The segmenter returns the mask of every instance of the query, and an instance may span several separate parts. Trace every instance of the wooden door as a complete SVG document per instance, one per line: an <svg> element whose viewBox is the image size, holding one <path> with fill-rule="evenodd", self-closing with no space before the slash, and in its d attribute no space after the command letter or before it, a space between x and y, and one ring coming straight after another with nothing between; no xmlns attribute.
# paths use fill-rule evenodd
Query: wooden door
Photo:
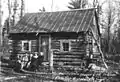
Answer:
<svg viewBox="0 0 120 82"><path fill-rule="evenodd" d="M49 36L47 35L44 35L40 36L40 52L43 52L44 56L44 61L49 61L49 45L50 47L49 42Z"/></svg>

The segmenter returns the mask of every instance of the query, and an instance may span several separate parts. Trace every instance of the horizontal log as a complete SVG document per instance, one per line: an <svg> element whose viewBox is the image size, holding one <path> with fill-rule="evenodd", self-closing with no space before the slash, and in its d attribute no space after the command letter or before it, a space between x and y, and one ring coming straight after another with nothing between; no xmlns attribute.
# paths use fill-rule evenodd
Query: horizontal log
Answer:
<svg viewBox="0 0 120 82"><path fill-rule="evenodd" d="M81 68L81 66L75 66L69 65L60 66L63 68L71 68L72 69L77 68ZM59 65L54 65L54 69L56 67L59 67Z"/></svg>
<svg viewBox="0 0 120 82"><path fill-rule="evenodd" d="M69 66L80 66L80 65L83 65L83 63L85 63L85 62L63 62L63 66L66 66L67 65L67 66L69 65ZM60 63L59 62L54 62L53 64L55 65L60 65ZM62 64L61 65L62 65ZM85 64L84 64L85 65Z"/></svg>
<svg viewBox="0 0 120 82"><path fill-rule="evenodd" d="M71 47L71 50L81 50L82 51L86 49L83 47Z"/></svg>
<svg viewBox="0 0 120 82"><path fill-rule="evenodd" d="M78 50L72 49L71 52L74 52L83 53L87 52L84 50Z"/></svg>
<svg viewBox="0 0 120 82"><path fill-rule="evenodd" d="M67 58L53 58L53 61L82 61L79 59Z"/></svg>
<svg viewBox="0 0 120 82"><path fill-rule="evenodd" d="M85 55L81 55L77 54L78 55L53 55L54 58L66 58L64 57L69 58L80 58L84 56Z"/></svg>
<svg viewBox="0 0 120 82"><path fill-rule="evenodd" d="M78 55L85 54L85 52L60 52L58 51L54 52L53 50L53 54L58 55Z"/></svg>

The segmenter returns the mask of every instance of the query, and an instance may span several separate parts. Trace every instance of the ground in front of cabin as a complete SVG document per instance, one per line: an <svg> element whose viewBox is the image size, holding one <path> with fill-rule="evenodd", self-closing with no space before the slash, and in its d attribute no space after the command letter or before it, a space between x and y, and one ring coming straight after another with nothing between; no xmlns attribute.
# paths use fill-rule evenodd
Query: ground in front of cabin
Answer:
<svg viewBox="0 0 120 82"><path fill-rule="evenodd" d="M109 73L113 72L112 73L112 75L108 76L109 77L104 77L104 74L103 75L104 78L101 79L100 78L102 78L98 76L100 75L95 76L97 77L92 76L88 77L90 76L85 76L88 74L83 74L81 73L87 69L81 69L83 70L78 72L80 73L71 72L73 73L67 72L63 69L59 68L58 70L53 70L53 75L51 75L47 74L48 73L48 72L44 70L43 72L46 73L46 74L43 75L38 75L37 73L31 74L27 74L22 72L18 73L16 73L12 70L9 68L4 68L5 64L7 67L7 63L4 63L0 61L1 66L0 73L0 82L94 82L94 81L98 82L102 82L103 79L104 81L105 82L120 82L120 65L119 61L118 63L111 60L106 60L107 64L108 62L109 69ZM7 57L8 56L10 55L7 55L0 53L0 56L4 56L3 55ZM73 74L78 74L77 76ZM83 75L81 78L80 75ZM41 69L40 69L41 71L43 70ZM98 78L99 77L99 79Z"/></svg>

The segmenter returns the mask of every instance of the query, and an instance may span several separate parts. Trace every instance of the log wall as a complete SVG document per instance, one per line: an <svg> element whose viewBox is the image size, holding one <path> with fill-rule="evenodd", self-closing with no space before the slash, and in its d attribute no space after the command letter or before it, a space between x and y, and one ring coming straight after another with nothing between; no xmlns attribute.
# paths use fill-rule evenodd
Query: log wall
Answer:
<svg viewBox="0 0 120 82"><path fill-rule="evenodd" d="M51 48L53 51L53 63L54 67L60 66L65 67L84 66L82 65L86 62L84 61L83 60L83 59L86 53L86 40L85 42L86 38L86 35L84 34L74 34L70 35L63 35L65 36L61 35L63 36L60 35L52 36L51 41ZM66 52L67 51L63 51L61 50L62 46L61 44L63 44L61 43L65 41L68 41L70 43L69 48L70 46L70 51Z"/></svg>
<svg viewBox="0 0 120 82"><path fill-rule="evenodd" d="M86 54L87 50L86 52L87 46L88 44L87 43L86 34L82 33L72 33L74 34L68 33L54 33L49 35L51 35L51 49L53 52L53 64L54 66L58 66L60 65L68 67L69 66L83 66L85 62L83 59ZM27 36L26 39L24 35L24 39L23 37L21 37L17 39L15 38L15 34L13 38L12 36L12 40L10 44L12 52L13 55L16 56L16 54L21 54L26 53L22 51L22 41L25 40L30 40L31 42L31 53L34 52L38 51L39 48L38 37L34 36L31 37L31 35L26 35ZM68 51L67 52L62 50L63 45L62 47L61 43L65 41L68 41L69 43L70 50ZM90 42L89 46L91 44Z"/></svg>
<svg viewBox="0 0 120 82"><path fill-rule="evenodd" d="M39 48L38 43L38 38L39 37L35 36L35 34L15 34L11 35L9 42L9 46L10 46L9 50L11 53L11 55L13 59L17 57L17 54L25 54L26 52L27 51L22 51L22 41L31 41L31 51L27 53L39 52L38 51L38 46Z"/></svg>

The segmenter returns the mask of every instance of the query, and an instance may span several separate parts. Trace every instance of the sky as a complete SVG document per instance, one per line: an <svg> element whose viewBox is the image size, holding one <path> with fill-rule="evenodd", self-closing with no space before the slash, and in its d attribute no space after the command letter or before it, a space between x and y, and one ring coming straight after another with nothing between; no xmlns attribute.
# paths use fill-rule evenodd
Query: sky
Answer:
<svg viewBox="0 0 120 82"><path fill-rule="evenodd" d="M25 5L26 9L25 7L26 12L38 12L40 8L41 10L43 6L44 8L45 6L46 11L55 11L64 10L68 10L67 5L69 4L67 3L71 1L70 0L25 0ZM52 6L52 1L53 1L53 5Z"/></svg>

